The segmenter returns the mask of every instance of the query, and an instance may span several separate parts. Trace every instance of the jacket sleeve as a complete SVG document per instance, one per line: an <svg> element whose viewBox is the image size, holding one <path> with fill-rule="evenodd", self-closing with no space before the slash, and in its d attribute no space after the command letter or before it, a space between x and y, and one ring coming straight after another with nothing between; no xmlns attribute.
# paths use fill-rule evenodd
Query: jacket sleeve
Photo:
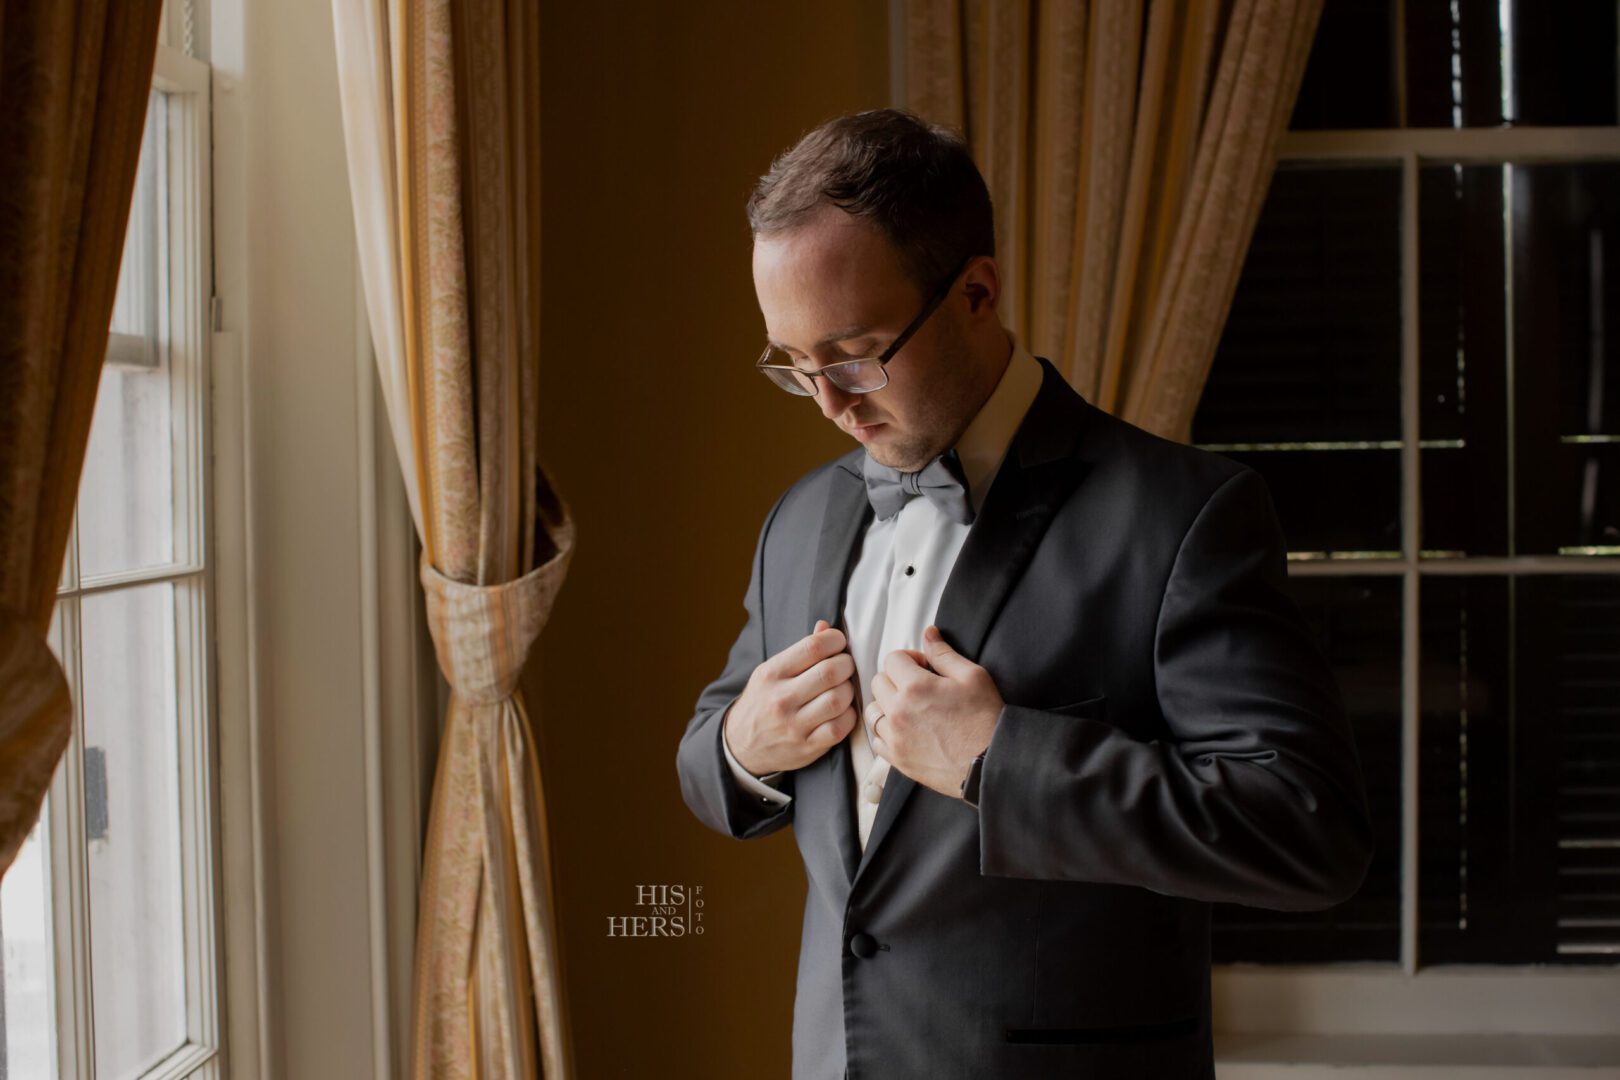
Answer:
<svg viewBox="0 0 1620 1080"><path fill-rule="evenodd" d="M763 557L767 535L786 493L772 507L761 529L753 558L750 580L744 598L745 623L732 646L723 672L701 692L679 745L676 762L684 801L701 822L718 832L740 839L762 838L789 823L792 817L794 772L786 771L773 781L775 799L744 786L733 772L723 733L723 716L745 687L755 668L766 659L763 614Z"/></svg>
<svg viewBox="0 0 1620 1080"><path fill-rule="evenodd" d="M1157 696L1169 737L1145 742L1132 738L1101 716L1107 698L1094 698L1076 715L1006 705L987 750L980 789L981 871L984 875L1131 884L1164 894L1280 910L1317 910L1342 902L1358 890L1372 858L1372 826L1357 752L1336 679L1286 591L1286 545L1268 490L1259 474L1246 467L1215 489L1185 534L1167 581L1156 626L1154 660Z"/></svg>

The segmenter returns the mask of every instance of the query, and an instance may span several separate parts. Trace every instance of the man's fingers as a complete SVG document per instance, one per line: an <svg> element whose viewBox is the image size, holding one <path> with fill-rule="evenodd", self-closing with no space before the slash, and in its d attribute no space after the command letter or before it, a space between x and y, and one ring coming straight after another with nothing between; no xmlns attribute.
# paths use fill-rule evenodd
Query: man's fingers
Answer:
<svg viewBox="0 0 1620 1080"><path fill-rule="evenodd" d="M776 659L778 678L791 678L802 673L820 661L843 652L846 647L846 638L843 632L835 627L828 626L813 632L781 652ZM819 627L826 620L818 620Z"/></svg>
<svg viewBox="0 0 1620 1080"><path fill-rule="evenodd" d="M865 721L869 730L875 732L877 720L885 714L880 703L875 698L868 702L865 711Z"/></svg>
<svg viewBox="0 0 1620 1080"><path fill-rule="evenodd" d="M797 719L810 728L828 719L836 717L849 707L854 697L855 689L853 679L845 679L832 687L814 696L801 707Z"/></svg>
<svg viewBox="0 0 1620 1080"><path fill-rule="evenodd" d="M790 700L802 705L809 703L819 695L849 681L853 692L852 681L855 671L853 658L846 652L839 652L818 663L787 681L786 691Z"/></svg>
<svg viewBox="0 0 1620 1080"><path fill-rule="evenodd" d="M925 662L935 671L948 676L960 674L979 666L956 651L943 639L935 625L925 628L924 636Z"/></svg>
<svg viewBox="0 0 1620 1080"><path fill-rule="evenodd" d="M846 708L837 716L820 724L810 732L807 741L811 746L825 750L845 738L853 729L856 719L855 709L851 706Z"/></svg>
<svg viewBox="0 0 1620 1080"><path fill-rule="evenodd" d="M890 678L897 687L903 687L908 683L917 682L917 678L932 674L928 668L928 658L915 649L894 649L883 657L883 662L878 669Z"/></svg>
<svg viewBox="0 0 1620 1080"><path fill-rule="evenodd" d="M871 678L871 703L879 705L886 712L899 707L896 698L898 691L896 684L881 672Z"/></svg>

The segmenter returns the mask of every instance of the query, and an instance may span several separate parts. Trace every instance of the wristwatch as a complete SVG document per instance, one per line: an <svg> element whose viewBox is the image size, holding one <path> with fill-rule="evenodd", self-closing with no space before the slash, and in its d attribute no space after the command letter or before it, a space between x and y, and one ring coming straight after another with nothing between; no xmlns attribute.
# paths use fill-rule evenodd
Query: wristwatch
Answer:
<svg viewBox="0 0 1620 1080"><path fill-rule="evenodd" d="M961 797L969 805L977 809L979 802L979 794L983 765L987 751L981 751L972 762L961 788Z"/></svg>

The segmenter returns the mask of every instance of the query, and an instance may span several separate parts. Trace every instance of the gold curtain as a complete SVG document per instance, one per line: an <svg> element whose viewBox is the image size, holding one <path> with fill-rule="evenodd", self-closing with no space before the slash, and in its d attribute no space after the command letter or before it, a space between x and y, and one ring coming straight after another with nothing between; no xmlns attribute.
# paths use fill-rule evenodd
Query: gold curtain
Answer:
<svg viewBox="0 0 1620 1080"><path fill-rule="evenodd" d="M139 158L160 22L161 0L4 0L0 5L0 367L0 876L8 869L38 817L52 775L69 739L73 712L65 677L46 643L75 504L106 347Z"/></svg>
<svg viewBox="0 0 1620 1080"><path fill-rule="evenodd" d="M573 1072L544 791L530 712L518 688L519 675L566 575L574 544L574 521L537 459L540 249L539 28L535 5L517 0L333 0L344 125L361 269L381 386L419 537L429 625L451 694L439 749L419 894L412 1018L412 1076L420 1078L567 1078Z"/></svg>
<svg viewBox="0 0 1620 1080"><path fill-rule="evenodd" d="M1003 319L1033 351L1050 358L1091 403L1161 436L1186 441L1303 74L1323 0L908 0L904 26L907 102L913 112L964 131L996 205L997 252L1004 279Z"/></svg>

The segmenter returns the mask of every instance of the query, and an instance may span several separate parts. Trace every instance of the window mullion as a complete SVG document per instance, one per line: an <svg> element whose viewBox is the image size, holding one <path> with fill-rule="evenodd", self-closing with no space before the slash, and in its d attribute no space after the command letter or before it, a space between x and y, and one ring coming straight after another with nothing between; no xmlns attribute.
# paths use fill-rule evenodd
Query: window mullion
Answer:
<svg viewBox="0 0 1620 1080"><path fill-rule="evenodd" d="M60 655L72 702L72 725L68 744L50 787L50 820L52 921L58 1074L59 1080L91 1080L95 1075L88 856L84 824L82 733L83 727L83 694L80 605L76 596L59 600Z"/></svg>
<svg viewBox="0 0 1620 1080"><path fill-rule="evenodd" d="M212 757L209 717L206 581L198 578L176 586L173 599L176 624L177 700L179 728L179 784L184 917L186 1009L188 1034L191 1044L216 1049L220 1043L220 1020L216 1006L220 967L216 936L215 837L212 821L215 802L209 763Z"/></svg>
<svg viewBox="0 0 1620 1080"><path fill-rule="evenodd" d="M1418 960L1419 892L1419 809L1420 733L1419 576L1417 565L1421 547L1421 456L1418 300L1419 277L1418 258L1418 156L1410 148L1402 156L1401 273L1402 545L1403 602L1402 626L1402 762L1401 967L1408 976L1416 973Z"/></svg>
<svg viewBox="0 0 1620 1080"><path fill-rule="evenodd" d="M63 592L72 592L77 591L80 581L78 553L78 539L79 535L78 516L75 510L70 522L70 531L63 561L63 568L59 583L59 589Z"/></svg>
<svg viewBox="0 0 1620 1080"><path fill-rule="evenodd" d="M135 570L97 575L70 591L65 590L58 593L58 601L64 600L71 596L81 598L100 593L125 590L141 586L180 581L205 574L205 565L175 563Z"/></svg>
<svg viewBox="0 0 1620 1080"><path fill-rule="evenodd" d="M1493 164L1510 161L1527 163L1541 161L1612 161L1620 158L1620 127L1528 127L1520 128L1445 128L1298 130L1285 132L1278 143L1279 161L1351 162L1396 161L1413 152L1421 159L1446 163Z"/></svg>

